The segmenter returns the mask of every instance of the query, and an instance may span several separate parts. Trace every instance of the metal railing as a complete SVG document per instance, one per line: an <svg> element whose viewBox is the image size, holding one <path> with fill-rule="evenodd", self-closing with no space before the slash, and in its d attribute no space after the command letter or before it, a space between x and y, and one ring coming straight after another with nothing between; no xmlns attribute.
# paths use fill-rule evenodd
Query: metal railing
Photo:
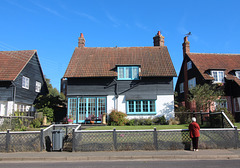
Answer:
<svg viewBox="0 0 240 168"><path fill-rule="evenodd" d="M47 128L40 131L13 131L7 130L7 132L0 132L0 152L20 152L33 151L37 152L42 151L46 149L46 143L45 139L48 135L51 140L52 140L52 131L55 130L64 130L66 135L72 134L72 129L74 129L80 125L77 124L61 124L57 125L52 125Z"/></svg>
<svg viewBox="0 0 240 168"><path fill-rule="evenodd" d="M93 131L83 130L73 131L73 144L72 151L117 151L140 150L190 150L191 146L191 141L188 130L155 130L117 130L113 129L115 130ZM217 149L240 148L240 130L237 130L237 128L229 128L225 129L200 129L199 149Z"/></svg>

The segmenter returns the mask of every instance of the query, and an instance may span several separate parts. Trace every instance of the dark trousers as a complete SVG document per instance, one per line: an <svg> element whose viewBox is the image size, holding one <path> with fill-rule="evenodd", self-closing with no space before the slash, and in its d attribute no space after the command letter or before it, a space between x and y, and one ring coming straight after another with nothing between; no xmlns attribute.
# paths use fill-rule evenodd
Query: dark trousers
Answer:
<svg viewBox="0 0 240 168"><path fill-rule="evenodd" d="M192 138L193 149L198 149L198 143L199 137L196 137Z"/></svg>

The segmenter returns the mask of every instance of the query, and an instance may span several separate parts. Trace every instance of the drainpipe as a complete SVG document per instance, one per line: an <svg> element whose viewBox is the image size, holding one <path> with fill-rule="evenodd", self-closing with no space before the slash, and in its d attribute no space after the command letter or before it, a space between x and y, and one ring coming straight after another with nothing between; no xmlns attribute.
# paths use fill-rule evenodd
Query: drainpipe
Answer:
<svg viewBox="0 0 240 168"><path fill-rule="evenodd" d="M118 92L118 85L116 79L115 81L115 105L116 107L115 108L118 112L118 95L119 97Z"/></svg>
<svg viewBox="0 0 240 168"><path fill-rule="evenodd" d="M12 80L11 84L12 82L13 90L13 103L12 114L14 114L14 107L15 103L16 91L16 86Z"/></svg>

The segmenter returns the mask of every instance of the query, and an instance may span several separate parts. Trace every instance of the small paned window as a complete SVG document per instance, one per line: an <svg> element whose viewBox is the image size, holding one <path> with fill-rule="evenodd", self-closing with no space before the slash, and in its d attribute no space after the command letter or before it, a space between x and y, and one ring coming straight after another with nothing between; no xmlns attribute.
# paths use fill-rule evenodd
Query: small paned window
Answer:
<svg viewBox="0 0 240 168"><path fill-rule="evenodd" d="M29 89L29 78L24 76L22 78L22 88Z"/></svg>
<svg viewBox="0 0 240 168"><path fill-rule="evenodd" d="M41 90L41 83L37 81L36 80L36 84L35 91L39 93Z"/></svg>
<svg viewBox="0 0 240 168"><path fill-rule="evenodd" d="M213 71L211 72L213 79L214 77L214 81L212 82L217 83L224 83L224 71Z"/></svg>
<svg viewBox="0 0 240 168"><path fill-rule="evenodd" d="M240 79L240 71L236 71L235 73L237 78Z"/></svg>
<svg viewBox="0 0 240 168"><path fill-rule="evenodd" d="M190 62L187 62L187 70L188 70L192 68L192 61L188 61Z"/></svg>
<svg viewBox="0 0 240 168"><path fill-rule="evenodd" d="M184 91L184 83L180 83L180 87L179 85L180 89L180 93L183 93Z"/></svg>
<svg viewBox="0 0 240 168"><path fill-rule="evenodd" d="M227 108L227 100L225 99L220 99L215 101L215 106L217 109L222 108Z"/></svg>
<svg viewBox="0 0 240 168"><path fill-rule="evenodd" d="M129 100L131 101L127 101L127 113L130 114L156 114L156 109L155 100Z"/></svg>
<svg viewBox="0 0 240 168"><path fill-rule="evenodd" d="M193 79L188 80L188 88L191 89L195 87L196 85L196 78L191 78Z"/></svg>
<svg viewBox="0 0 240 168"><path fill-rule="evenodd" d="M120 67L118 67L118 80L138 80L139 78L139 67L137 66L125 66L127 67L122 66Z"/></svg>

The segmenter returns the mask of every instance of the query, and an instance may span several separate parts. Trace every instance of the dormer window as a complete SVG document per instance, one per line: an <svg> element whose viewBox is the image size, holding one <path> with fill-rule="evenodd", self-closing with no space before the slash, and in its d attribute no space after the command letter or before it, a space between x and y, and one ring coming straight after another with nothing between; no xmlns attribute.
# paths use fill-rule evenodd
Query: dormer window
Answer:
<svg viewBox="0 0 240 168"><path fill-rule="evenodd" d="M188 61L187 64L187 70L193 69L192 68L192 61Z"/></svg>
<svg viewBox="0 0 240 168"><path fill-rule="evenodd" d="M235 71L236 76L239 80L240 78L240 71Z"/></svg>
<svg viewBox="0 0 240 168"><path fill-rule="evenodd" d="M139 78L139 67L137 66L118 66L117 68L118 76L118 80L138 80Z"/></svg>
<svg viewBox="0 0 240 168"><path fill-rule="evenodd" d="M213 83L224 83L224 71L211 71L211 74L214 79Z"/></svg>

